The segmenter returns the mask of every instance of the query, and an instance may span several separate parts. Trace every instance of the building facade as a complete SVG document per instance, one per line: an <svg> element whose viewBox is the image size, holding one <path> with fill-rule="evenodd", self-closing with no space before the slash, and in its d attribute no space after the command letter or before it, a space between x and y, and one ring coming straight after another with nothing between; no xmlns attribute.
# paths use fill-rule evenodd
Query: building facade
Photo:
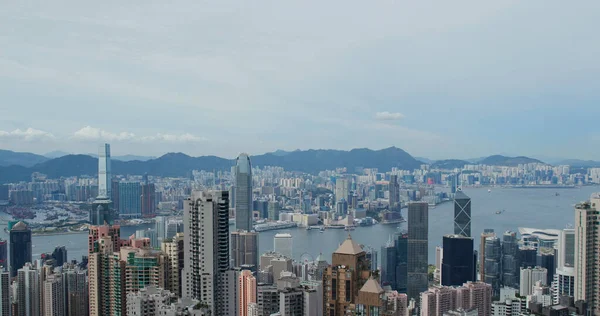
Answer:
<svg viewBox="0 0 600 316"><path fill-rule="evenodd" d="M252 193L252 166L248 154L243 153L238 156L236 161L235 172L235 198L236 230L251 231L253 230L252 213L253 200Z"/></svg>
<svg viewBox="0 0 600 316"><path fill-rule="evenodd" d="M231 233L232 257L233 263L233 267L249 266L253 266L255 271L257 271L259 266L258 261L259 256L258 251L258 232L253 232L237 231Z"/></svg>
<svg viewBox="0 0 600 316"><path fill-rule="evenodd" d="M17 276L17 271L23 267L28 262L32 262L32 233L30 228L24 222L20 221L11 228L9 233L10 247L10 268L11 276L13 277Z"/></svg>
<svg viewBox="0 0 600 316"><path fill-rule="evenodd" d="M282 255L286 257L291 259L293 258L292 253L292 237L290 234L286 233L279 233L274 236L274 252L280 253Z"/></svg>
<svg viewBox="0 0 600 316"><path fill-rule="evenodd" d="M408 211L408 246L407 285L407 292L409 299L418 299L421 292L427 291L428 285L428 204L425 202L415 202L409 204Z"/></svg>
<svg viewBox="0 0 600 316"><path fill-rule="evenodd" d="M575 265L574 269L575 277L575 300L583 300L587 301L589 310L593 315L600 315L600 265L598 264L600 244L600 222L598 218L600 217L600 193L594 193L589 202L580 203L575 206L575 256L574 261Z"/></svg>
<svg viewBox="0 0 600 316"><path fill-rule="evenodd" d="M441 284L445 286L458 286L471 281L476 281L476 258L474 254L473 238L460 235L448 235L443 237L443 250L441 276Z"/></svg>
<svg viewBox="0 0 600 316"><path fill-rule="evenodd" d="M257 287L256 279L253 275L251 271L247 270L243 270L239 272L238 283L238 291L239 295L238 306L238 316L248 316L248 310L251 304L257 303L257 297L256 293Z"/></svg>
<svg viewBox="0 0 600 316"><path fill-rule="evenodd" d="M461 235L467 237L471 237L471 200L462 190L458 190L455 194L454 203L454 235Z"/></svg>

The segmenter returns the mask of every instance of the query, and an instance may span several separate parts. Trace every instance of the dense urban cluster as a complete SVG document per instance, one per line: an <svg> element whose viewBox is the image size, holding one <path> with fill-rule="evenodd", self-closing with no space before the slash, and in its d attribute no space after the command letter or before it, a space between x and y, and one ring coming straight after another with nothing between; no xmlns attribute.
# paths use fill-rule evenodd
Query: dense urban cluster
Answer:
<svg viewBox="0 0 600 316"><path fill-rule="evenodd" d="M3 209L19 220L8 222L9 241L0 241L0 261L4 269L0 276L0 315L235 315L242 316L275 315L382 315L397 316L420 315L600 315L600 269L598 261L600 194L593 195L589 201L577 204L574 210L574 227L563 230L520 228L518 232L498 232L488 229L480 236L472 235L471 198L460 189L469 186L496 185L533 186L571 186L600 182L600 172L593 168L573 173L569 166L551 166L535 163L510 167L473 165L447 170L424 165L418 170L393 170L384 172L374 169L323 171L316 175L287 171L279 167L253 167L249 156L242 153L229 171L192 171L188 178L164 178L146 175L114 176L111 171L110 148L107 143L100 148L98 176L51 179L36 172L29 183L16 183L0 186L0 199ZM348 236L332 254L322 254L313 260L295 260L292 234L276 233L271 251L259 253L258 237L261 232L292 227L311 230L340 229L348 230ZM67 249L61 246L39 258L32 258L32 236L42 226L44 232L72 230L77 227L88 232L87 255L80 260L67 260ZM443 237L436 251L435 265L429 265L428 245L430 208L442 202L454 203L454 233ZM400 230L378 249L364 246L350 235L359 226L397 224L407 221L407 230ZM140 230L126 238L121 238L121 226L152 220L154 229ZM46 220L39 221L34 210L45 207ZM475 238L480 238L480 248L475 250ZM64 215L60 209L67 209L72 215ZM447 192L435 192L441 185Z"/></svg>

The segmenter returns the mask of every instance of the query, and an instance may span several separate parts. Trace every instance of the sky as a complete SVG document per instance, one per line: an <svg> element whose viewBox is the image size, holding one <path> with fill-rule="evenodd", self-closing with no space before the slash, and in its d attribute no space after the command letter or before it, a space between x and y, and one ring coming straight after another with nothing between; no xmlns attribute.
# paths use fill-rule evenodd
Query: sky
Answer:
<svg viewBox="0 0 600 316"><path fill-rule="evenodd" d="M102 142L110 142L113 155L132 154L158 156L167 152L234 157L241 152L256 154L278 150L377 148L396 146L416 156L434 159L479 157L500 153L535 156L600 160L600 80L599 1L358 1L115 1L35 0L3 2L0 14L0 149L41 153L58 150L75 153L94 153Z"/></svg>

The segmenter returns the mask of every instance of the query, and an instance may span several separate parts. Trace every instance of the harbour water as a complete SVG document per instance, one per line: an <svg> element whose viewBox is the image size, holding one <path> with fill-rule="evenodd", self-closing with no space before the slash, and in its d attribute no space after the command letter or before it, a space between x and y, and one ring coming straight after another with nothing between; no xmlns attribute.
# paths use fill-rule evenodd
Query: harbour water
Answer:
<svg viewBox="0 0 600 316"><path fill-rule="evenodd" d="M593 192L600 191L600 187L583 187L572 189L530 189L492 188L490 193L487 188L468 188L463 191L472 198L472 233L475 238L475 248L479 247L479 237L485 228L490 228L501 234L507 230L517 231L518 227L550 228L561 229L574 222L574 214L573 207L575 203L588 199ZM259 252L262 253L273 249L273 238L276 233L290 233L293 238L293 255L295 260L315 258L322 252L330 262L331 254L349 234L359 243L378 249L398 230L398 224L393 225L378 225L367 227L358 227L352 231L332 229L320 233L318 229L306 230L302 228L295 228L273 231L267 231L259 233ZM33 259L39 258L41 253L50 252L59 244L67 247L69 259L80 260L81 256L87 254L87 234L69 234L67 235L35 236L33 240ZM444 235L453 233L453 203L445 203L429 210L429 263L435 262L435 247L441 244ZM122 239L136 232L135 230L154 227L150 224L131 227L121 227ZM1 229L0 237L6 239L9 235ZM401 223L399 229L406 229L406 223ZM495 212L505 210L500 215ZM406 208L403 213L406 219Z"/></svg>

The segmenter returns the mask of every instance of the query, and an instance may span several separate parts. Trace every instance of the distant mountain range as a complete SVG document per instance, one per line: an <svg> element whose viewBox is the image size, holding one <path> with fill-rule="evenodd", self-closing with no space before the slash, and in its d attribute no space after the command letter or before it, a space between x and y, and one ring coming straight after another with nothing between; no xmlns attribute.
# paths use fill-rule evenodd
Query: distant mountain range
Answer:
<svg viewBox="0 0 600 316"><path fill-rule="evenodd" d="M151 156L145 156L133 155L130 154L126 155L118 156L114 156L110 157L114 160L127 161L135 161L133 160L145 161L156 158L157 157ZM44 154L44 157L51 158L51 159L55 158L64 157L62 156L72 155L72 153L69 153L61 151L54 151ZM90 156L95 157L99 157L95 154L87 154Z"/></svg>
<svg viewBox="0 0 600 316"><path fill-rule="evenodd" d="M345 167L351 172L361 167L370 168L377 168L381 170L389 170L394 167L411 170L419 167L422 163L403 150L395 147L391 147L382 150L354 149L349 151L333 150L316 150L270 153L250 157L254 166L280 166L287 170L311 173L339 167ZM191 170L230 170L235 160L211 156L191 157L181 153L168 153L158 158L145 161L125 161L113 160L112 165L113 174L147 174L160 176L185 176L190 174ZM32 172L41 172L53 178L82 175L97 175L97 158L87 155L67 155L57 158L48 160L28 167L15 165L0 167L0 183L27 181Z"/></svg>
<svg viewBox="0 0 600 316"><path fill-rule="evenodd" d="M452 159L434 161L426 159L416 159L403 150L395 147L391 147L380 150L373 150L362 148L348 151L336 150L303 150L287 151L279 150L275 152L250 157L254 166L279 166L291 171L297 171L315 174L319 171L341 167L346 167L349 172L353 172L359 168L377 168L383 171L387 171L394 167L410 170L419 168L422 163L429 163L433 168L446 169L461 168L465 165L474 163L503 166L513 166L526 163L544 163L539 160L527 157L511 157L500 155L493 155L476 162L466 160ZM32 172L41 172L52 178L83 175L96 176L98 165L97 158L90 155L80 155L68 154L52 159L40 155L0 150L0 183L28 181ZM212 156L191 157L182 153L169 153L157 158L129 155L117 157L113 157L112 170L114 174L142 174L147 173L151 175L179 177L189 175L192 170L229 170L234 164L234 160ZM600 162L577 160L568 160L563 163L581 168L588 167L600 167Z"/></svg>
<svg viewBox="0 0 600 316"><path fill-rule="evenodd" d="M0 150L0 166L6 166L17 165L26 167L30 167L45 161L49 160L49 158L39 155L31 153L21 152L15 152L8 150Z"/></svg>

